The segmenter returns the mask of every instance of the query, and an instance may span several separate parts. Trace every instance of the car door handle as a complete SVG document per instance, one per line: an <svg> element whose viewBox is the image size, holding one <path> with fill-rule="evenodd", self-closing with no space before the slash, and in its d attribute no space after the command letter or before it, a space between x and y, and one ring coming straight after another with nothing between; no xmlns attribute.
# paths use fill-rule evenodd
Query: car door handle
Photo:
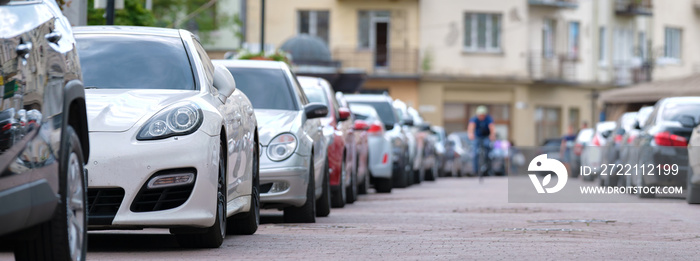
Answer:
<svg viewBox="0 0 700 261"><path fill-rule="evenodd" d="M49 33L45 35L45 39L50 42L55 44L59 43L58 42L62 37L61 33L57 32L54 31L54 32Z"/></svg>
<svg viewBox="0 0 700 261"><path fill-rule="evenodd" d="M32 48L32 44L30 43L25 43L17 45L16 50L17 55L26 59Z"/></svg>

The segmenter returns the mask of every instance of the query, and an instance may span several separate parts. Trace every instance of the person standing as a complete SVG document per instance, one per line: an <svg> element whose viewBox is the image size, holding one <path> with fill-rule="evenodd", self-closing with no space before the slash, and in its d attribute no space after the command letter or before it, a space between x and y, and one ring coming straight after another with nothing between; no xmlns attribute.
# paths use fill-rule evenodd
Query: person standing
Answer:
<svg viewBox="0 0 700 261"><path fill-rule="evenodd" d="M473 173L480 176L479 155L479 149L484 149L486 153L484 155L488 156L491 141L495 140L495 129L492 117L488 113L487 107L482 105L477 107L476 111L476 115L469 120L468 129L468 136L471 142L472 140L473 164Z"/></svg>

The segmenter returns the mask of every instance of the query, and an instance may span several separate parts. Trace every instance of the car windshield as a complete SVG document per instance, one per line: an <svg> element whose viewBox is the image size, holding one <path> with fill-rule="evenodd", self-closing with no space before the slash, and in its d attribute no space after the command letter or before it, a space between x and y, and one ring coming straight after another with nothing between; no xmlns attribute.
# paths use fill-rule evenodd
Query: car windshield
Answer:
<svg viewBox="0 0 700 261"><path fill-rule="evenodd" d="M384 125L394 125L397 121L395 111L393 107L390 103L386 102L379 102L357 101L352 101L351 103L361 104L365 104L374 107L378 114L381 120Z"/></svg>
<svg viewBox="0 0 700 261"><path fill-rule="evenodd" d="M668 103L664 108L662 115L662 120L667 121L679 121L680 117L685 115L693 117L697 121L700 115L700 100L696 103Z"/></svg>
<svg viewBox="0 0 700 261"><path fill-rule="evenodd" d="M243 92L250 100L255 109L295 110L297 110L294 100L294 96L291 90L291 87L283 71L279 69L247 68L233 68L228 68L235 80L237 88Z"/></svg>
<svg viewBox="0 0 700 261"><path fill-rule="evenodd" d="M113 89L164 89L195 90L195 83L193 73L188 56L181 39L174 37L142 35L112 34L77 34L76 37L83 78L86 88Z"/></svg>
<svg viewBox="0 0 700 261"><path fill-rule="evenodd" d="M317 87L313 86L308 86L310 87L303 87L303 89L306 95L310 102L315 103L321 103L327 106L330 106L329 101L323 90Z"/></svg>

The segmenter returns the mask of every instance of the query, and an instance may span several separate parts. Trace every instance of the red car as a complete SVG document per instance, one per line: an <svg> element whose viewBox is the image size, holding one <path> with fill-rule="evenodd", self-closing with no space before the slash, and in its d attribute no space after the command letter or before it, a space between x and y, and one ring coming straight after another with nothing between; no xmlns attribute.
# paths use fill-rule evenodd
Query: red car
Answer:
<svg viewBox="0 0 700 261"><path fill-rule="evenodd" d="M370 184L369 173L369 146L368 142L369 128L364 126L358 125L358 121L352 113L350 118L351 119L342 123L343 127L341 128L353 133L353 134L349 136L354 136L354 144L352 149L355 153L354 160L354 170L353 179L357 182L353 182L350 188L354 191L348 191L348 195L366 194ZM340 106L340 109L344 109L352 112L349 107L349 104L341 92L336 92L336 98ZM366 121L364 124L367 125Z"/></svg>
<svg viewBox="0 0 700 261"><path fill-rule="evenodd" d="M343 124L351 115L350 111L345 108L340 108L333 94L332 88L328 82L321 78L300 76L296 77L310 102L322 103L328 107L328 116L320 118L323 128L323 133L328 145L328 153L329 181L331 188L331 206L335 208L340 208L344 207L346 203L351 203L355 201L357 197L356 189L353 189L352 184L356 184L354 169L355 156L354 143L354 133Z"/></svg>

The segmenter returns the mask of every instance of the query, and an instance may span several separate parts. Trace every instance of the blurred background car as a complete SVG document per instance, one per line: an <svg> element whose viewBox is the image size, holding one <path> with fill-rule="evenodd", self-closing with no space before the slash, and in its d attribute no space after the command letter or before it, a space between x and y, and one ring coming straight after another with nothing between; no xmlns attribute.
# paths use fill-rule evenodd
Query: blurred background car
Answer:
<svg viewBox="0 0 700 261"><path fill-rule="evenodd" d="M624 140L625 134L633 129L637 118L637 112L625 112L616 122L616 127L608 138L605 145L602 149L603 156L601 164L614 164L615 167L610 170L614 172L617 172L618 167L623 168L625 167L621 165L622 161L620 155L620 151L626 143L626 140ZM626 186L626 180L624 176L612 175L602 175L600 181L601 185L606 186Z"/></svg>
<svg viewBox="0 0 700 261"><path fill-rule="evenodd" d="M583 152L584 149L592 139L594 134L594 128L585 128L580 130L577 134L575 142L574 141L573 155L571 159L570 166L572 173L572 177L578 177L580 174L580 166L582 166L582 162Z"/></svg>
<svg viewBox="0 0 700 261"><path fill-rule="evenodd" d="M688 151L689 168L687 173L686 184L686 200L688 204L700 204L700 135L700 125L698 125L700 122L695 122L696 126L691 133L687 147Z"/></svg>
<svg viewBox="0 0 700 261"><path fill-rule="evenodd" d="M328 106L318 103L311 103L287 64L283 62L239 60L218 60L217 63L226 66L236 80L237 86L251 100L258 123L258 130L262 156L260 163L261 208L282 209L284 221L294 223L314 223L316 216L328 216L330 212L330 191L326 140L323 135L323 127L319 119L328 115Z"/></svg>
<svg viewBox="0 0 700 261"><path fill-rule="evenodd" d="M387 193L391 192L393 184L392 178L393 164L391 159L394 151L392 141L388 135L385 135L385 128L378 113L372 105L356 104L350 104L351 111L355 117L354 130L366 133L367 141L367 169L368 177L367 177L378 193Z"/></svg>
<svg viewBox="0 0 700 261"><path fill-rule="evenodd" d="M407 143L407 163L404 167L408 177L407 186L420 182L420 177L416 177L418 173L415 168L417 161L419 166L423 156L418 154L418 145L415 133L414 134L413 128L415 124L414 120L408 112L408 107L402 100L397 99L393 101L393 106L396 110L399 121Z"/></svg>
<svg viewBox="0 0 700 261"><path fill-rule="evenodd" d="M444 171L446 153L446 137L445 132L443 127L439 126L431 126L432 135L435 141L434 144L436 156L436 161L435 165L437 170L436 177L444 177L445 174Z"/></svg>
<svg viewBox="0 0 700 261"><path fill-rule="evenodd" d="M367 190L370 185L370 181L368 175L369 150L368 145L368 135L367 130L359 130L355 128L355 123L356 117L350 110L349 105L342 92L336 92L335 97L341 110L346 110L351 112L349 119L341 123L341 128L353 133L354 141L353 139L355 153L353 167L353 177L356 177L355 188L358 194L367 194Z"/></svg>
<svg viewBox="0 0 700 261"><path fill-rule="evenodd" d="M468 139L467 132L455 132L447 135L446 151L444 171L454 177L460 177L470 175L475 175L472 173L473 159L473 153L471 147L471 143Z"/></svg>
<svg viewBox="0 0 700 261"><path fill-rule="evenodd" d="M587 143L583 150L581 157L581 166L584 166L600 168L600 164L602 163L602 149L605 145L607 141L607 137L609 137L616 126L616 122L612 121L606 121L604 122L600 122L596 124L595 131L589 143ZM597 174L592 174L590 175L584 175L583 179L587 181L593 181L597 176Z"/></svg>
<svg viewBox="0 0 700 261"><path fill-rule="evenodd" d="M639 154L637 166L649 166L646 171L651 171L655 175L636 175L637 186L685 186L687 182L688 167L689 163L687 145L693 129L700 120L700 97L673 97L662 99L655 104L654 109L650 115L644 128L639 136ZM660 174L666 170L664 169L677 166L677 171L675 175L668 175ZM655 197L654 193L640 193L639 196L644 198Z"/></svg>
<svg viewBox="0 0 700 261"><path fill-rule="evenodd" d="M323 134L326 140L328 147L328 153L329 181L331 188L331 206L338 208L344 207L346 203L353 203L357 197L357 183L354 165L355 146L354 145L354 133L350 133L350 129L341 127L342 122L347 121L350 117L350 111L344 108L340 108L334 96L329 83L322 78L299 76L297 78L308 98L310 102L325 104L329 109L328 114L324 117L320 118L323 129Z"/></svg>
<svg viewBox="0 0 700 261"><path fill-rule="evenodd" d="M626 132L622 139L624 143L620 150L620 164L637 164L638 162L639 142L637 138L639 134L644 127L646 122L654 107L652 106L643 106L638 112L634 121L633 126L630 130ZM636 178L630 175L625 177L625 186L636 186Z"/></svg>
<svg viewBox="0 0 700 261"><path fill-rule="evenodd" d="M392 164L392 176L393 188L406 188L409 184L409 168L405 167L409 164L408 157L408 145L407 138L396 110L393 105L393 100L388 95L378 94L353 94L351 95L345 95L346 99L351 105L356 104L365 104L374 107L384 125L384 134L387 139L391 141L392 149L392 153L388 155L388 159Z"/></svg>
<svg viewBox="0 0 700 261"><path fill-rule="evenodd" d="M87 178L83 168L90 155L83 77L71 26L54 0L24 1L13 1L1 0L0 5L0 85L4 89L0 104L0 159L2 171L0 175L0 240L9 249L13 249L16 260L43 260L43 258L61 260L85 260L87 247ZM28 121L27 110L32 111L32 121Z"/></svg>

